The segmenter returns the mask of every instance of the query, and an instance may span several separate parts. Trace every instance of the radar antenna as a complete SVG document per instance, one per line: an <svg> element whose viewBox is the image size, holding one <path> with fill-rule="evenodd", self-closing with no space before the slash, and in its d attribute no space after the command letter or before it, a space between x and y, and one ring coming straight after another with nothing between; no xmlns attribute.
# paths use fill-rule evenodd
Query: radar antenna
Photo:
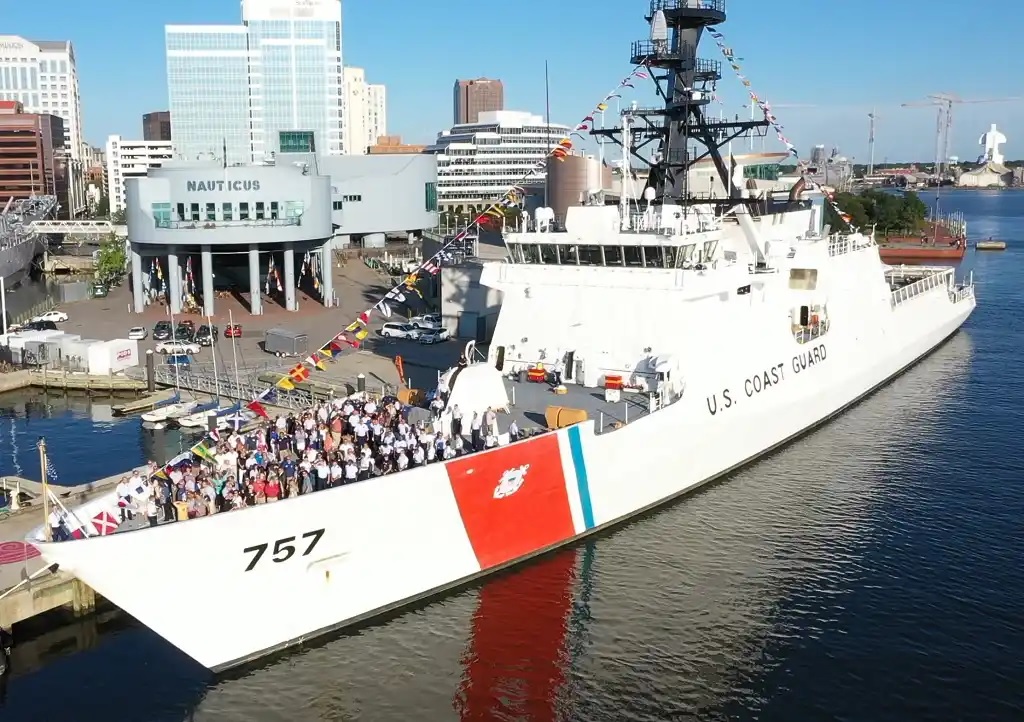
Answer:
<svg viewBox="0 0 1024 722"><path fill-rule="evenodd" d="M720 61L697 58L696 53L703 30L726 21L725 0L650 0L650 9L646 18L650 27L650 40L633 42L631 50L632 64L645 66L656 85L663 107L632 108L622 112L630 118L619 128L594 128L590 134L609 138L650 168L646 188L653 189L656 202L699 202L730 206L742 201L740 190L734 185L729 162L723 157L722 150L731 140L748 135L763 137L770 124L768 120L713 119L708 116L706 109L722 76ZM729 189L728 198L698 198L690 195L687 183L688 170L693 164L710 157L724 188ZM658 145L645 152L641 151L657 141Z"/></svg>

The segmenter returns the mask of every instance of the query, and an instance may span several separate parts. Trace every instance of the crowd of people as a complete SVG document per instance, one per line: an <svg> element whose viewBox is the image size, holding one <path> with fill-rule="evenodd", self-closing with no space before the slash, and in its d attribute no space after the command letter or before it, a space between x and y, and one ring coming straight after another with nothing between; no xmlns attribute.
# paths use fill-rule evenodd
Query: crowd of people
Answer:
<svg viewBox="0 0 1024 722"><path fill-rule="evenodd" d="M426 414L393 398L356 400L340 399L318 404L304 411L268 419L251 430L222 434L208 456L175 466L163 473L153 461L147 474L140 472L121 480L116 490L122 523L139 514L144 514L150 525L204 516L285 499L434 463L500 445L496 411L488 409L465 420L456 404L441 423L441 409L445 408L447 391L442 384L432 407L432 418L409 419ZM519 439L519 432L514 420L508 430L510 442Z"/></svg>

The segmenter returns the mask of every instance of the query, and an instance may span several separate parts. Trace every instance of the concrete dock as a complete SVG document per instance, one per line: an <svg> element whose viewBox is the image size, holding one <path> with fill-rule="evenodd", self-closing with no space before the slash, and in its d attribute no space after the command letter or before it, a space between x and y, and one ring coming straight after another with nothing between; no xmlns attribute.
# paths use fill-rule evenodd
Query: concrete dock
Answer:
<svg viewBox="0 0 1024 722"><path fill-rule="evenodd" d="M43 522L42 485L37 482L17 477L4 477L0 482L3 487L14 492L19 492L23 502L21 510L12 513L0 520L0 595L47 567L37 549L23 541L28 533ZM89 614L96 608L96 595L88 586L59 569L56 574L45 573L0 600L0 626L7 628L47 612L67 607L77 616ZM126 474L118 474L98 481L73 487L49 486L61 500L68 507L80 504L96 495L109 491Z"/></svg>

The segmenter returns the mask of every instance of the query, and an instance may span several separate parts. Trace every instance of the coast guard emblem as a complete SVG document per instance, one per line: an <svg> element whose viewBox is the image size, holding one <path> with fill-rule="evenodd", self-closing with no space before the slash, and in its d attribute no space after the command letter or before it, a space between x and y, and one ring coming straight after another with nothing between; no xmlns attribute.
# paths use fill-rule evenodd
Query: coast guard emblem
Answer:
<svg viewBox="0 0 1024 722"><path fill-rule="evenodd" d="M530 466L528 463L519 467L506 470L502 475L500 480L493 493L494 499L501 499L510 496L518 491L524 483Z"/></svg>

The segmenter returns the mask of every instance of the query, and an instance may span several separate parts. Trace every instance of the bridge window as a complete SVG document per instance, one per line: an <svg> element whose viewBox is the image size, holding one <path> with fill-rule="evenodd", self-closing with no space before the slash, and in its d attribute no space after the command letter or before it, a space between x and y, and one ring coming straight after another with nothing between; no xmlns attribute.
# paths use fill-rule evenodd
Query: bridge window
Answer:
<svg viewBox="0 0 1024 722"><path fill-rule="evenodd" d="M547 265L554 265L558 264L558 259L557 246L545 244L540 244L540 263Z"/></svg>
<svg viewBox="0 0 1024 722"><path fill-rule="evenodd" d="M789 284L789 288L793 290L815 290L817 285L817 277L818 273L817 269L799 269L795 268L790 270Z"/></svg>
<svg viewBox="0 0 1024 722"><path fill-rule="evenodd" d="M694 261L693 257L695 252L696 246L695 244L687 244L677 249L676 260L676 267L685 267L689 265Z"/></svg>
<svg viewBox="0 0 1024 722"><path fill-rule="evenodd" d="M579 245L577 251L579 265L586 266L599 266L603 265L603 260L600 246L588 245Z"/></svg>
<svg viewBox="0 0 1024 722"><path fill-rule="evenodd" d="M640 247L636 246L625 246L623 249L625 265L629 267L643 267L643 259Z"/></svg>
<svg viewBox="0 0 1024 722"><path fill-rule="evenodd" d="M562 265L579 265L579 248L575 245L563 245L559 247L559 257Z"/></svg>
<svg viewBox="0 0 1024 722"><path fill-rule="evenodd" d="M528 264L540 264L540 253L536 244L521 244L520 246L522 262Z"/></svg>
<svg viewBox="0 0 1024 722"><path fill-rule="evenodd" d="M621 246L603 246L604 258L604 265L609 266L623 266L623 255Z"/></svg>
<svg viewBox="0 0 1024 722"><path fill-rule="evenodd" d="M645 268L666 268L666 257L665 248L654 246L643 246L642 250Z"/></svg>

